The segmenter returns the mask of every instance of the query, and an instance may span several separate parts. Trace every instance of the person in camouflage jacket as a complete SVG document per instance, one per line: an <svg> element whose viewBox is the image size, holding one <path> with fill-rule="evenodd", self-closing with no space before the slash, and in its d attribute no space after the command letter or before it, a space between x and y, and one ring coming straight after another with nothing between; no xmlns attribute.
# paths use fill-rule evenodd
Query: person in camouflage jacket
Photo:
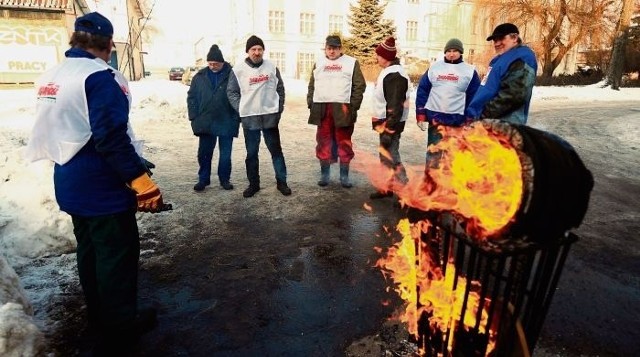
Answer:
<svg viewBox="0 0 640 357"><path fill-rule="evenodd" d="M534 52L528 47L522 44L518 29L514 24L506 23L497 26L487 40L493 42L497 55L490 62L488 71L484 77L479 88L465 112L466 117L472 120L487 118L494 118L518 124L526 124L537 70L537 62Z"/></svg>

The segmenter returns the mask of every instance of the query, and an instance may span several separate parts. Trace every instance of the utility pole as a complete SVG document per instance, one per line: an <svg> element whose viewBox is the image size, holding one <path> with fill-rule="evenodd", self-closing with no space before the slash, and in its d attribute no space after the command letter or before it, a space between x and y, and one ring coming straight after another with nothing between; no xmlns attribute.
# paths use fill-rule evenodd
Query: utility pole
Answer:
<svg viewBox="0 0 640 357"><path fill-rule="evenodd" d="M199 51L198 52L199 45L203 40L204 42L204 37L202 37L196 41L193 46L194 46L194 64L197 65L198 65Z"/></svg>

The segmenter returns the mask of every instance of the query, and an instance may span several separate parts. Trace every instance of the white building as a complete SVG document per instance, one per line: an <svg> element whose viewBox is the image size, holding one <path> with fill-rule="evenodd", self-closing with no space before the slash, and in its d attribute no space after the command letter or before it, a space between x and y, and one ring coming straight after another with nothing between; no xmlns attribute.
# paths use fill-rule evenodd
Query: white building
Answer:
<svg viewBox="0 0 640 357"><path fill-rule="evenodd" d="M340 32L347 37L351 34L348 22L351 5L358 5L356 0L236 0L231 4L229 28L235 30L229 33L229 47L233 54L231 62L246 58L245 49L246 39L254 33L265 41L265 57L269 58L277 64L283 75L298 78L308 78L309 73L317 57L322 55L325 37L330 33ZM466 45L472 45L466 52L472 55L477 50L472 48L490 29L473 28L472 23L473 1L457 0L389 0L386 7L385 17L394 21L396 28L397 45L400 51L399 56L410 56L433 60L443 55L443 47L447 40L453 37L460 38Z"/></svg>

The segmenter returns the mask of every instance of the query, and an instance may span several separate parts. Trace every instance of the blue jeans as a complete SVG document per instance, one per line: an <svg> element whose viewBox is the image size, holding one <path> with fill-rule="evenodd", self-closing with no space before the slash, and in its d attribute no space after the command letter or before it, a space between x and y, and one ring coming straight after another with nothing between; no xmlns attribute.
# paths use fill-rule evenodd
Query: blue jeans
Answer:
<svg viewBox="0 0 640 357"><path fill-rule="evenodd" d="M221 184L225 182L229 182L232 167L231 160L233 137L230 136L200 135L199 138L198 157L199 169L198 174L199 182L206 184L210 184L210 180L213 154L217 140L219 143L219 159L217 173Z"/></svg>
<svg viewBox="0 0 640 357"><path fill-rule="evenodd" d="M279 128L274 128L258 130L248 130L243 128L245 143L247 154L245 162L247 175L250 185L259 187L260 183L259 168L259 148L262 134L264 137L265 143L271 155L275 175L277 182L286 182L287 176L287 171L284 156L282 150L279 131Z"/></svg>

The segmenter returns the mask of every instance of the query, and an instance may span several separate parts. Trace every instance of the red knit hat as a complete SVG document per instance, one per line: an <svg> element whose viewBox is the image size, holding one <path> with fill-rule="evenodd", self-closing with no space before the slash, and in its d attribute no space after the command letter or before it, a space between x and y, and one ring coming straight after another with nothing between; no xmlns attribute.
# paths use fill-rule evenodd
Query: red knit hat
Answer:
<svg viewBox="0 0 640 357"><path fill-rule="evenodd" d="M397 51L395 45L395 37L389 37L383 42L378 45L375 51L378 55L389 61L395 60Z"/></svg>

